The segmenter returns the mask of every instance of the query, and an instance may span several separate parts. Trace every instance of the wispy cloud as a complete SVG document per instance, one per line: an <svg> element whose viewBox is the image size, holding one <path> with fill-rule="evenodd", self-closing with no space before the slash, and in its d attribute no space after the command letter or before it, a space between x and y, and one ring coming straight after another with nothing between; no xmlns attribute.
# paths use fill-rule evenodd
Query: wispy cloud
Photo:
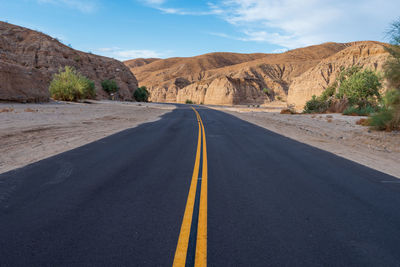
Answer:
<svg viewBox="0 0 400 267"><path fill-rule="evenodd" d="M158 10L165 14L182 15L203 16L210 15L214 15L218 14L223 11L216 8L210 8L214 5L212 3L208 3L204 10L197 10L182 8L170 7L166 6L167 0L138 0L140 1L146 5Z"/></svg>
<svg viewBox="0 0 400 267"><path fill-rule="evenodd" d="M384 2L377 0L336 1L330 0L323 1L315 0L221 0L209 6L223 19L234 26L242 36L241 40L245 41L264 42L281 46L288 49L330 41L350 41L364 39L367 35L375 39L381 39L378 33L383 31L385 25L397 16L396 12L400 7L400 2L396 0L388 0Z"/></svg>
<svg viewBox="0 0 400 267"><path fill-rule="evenodd" d="M400 0L355 0L351 1L341 0L216 0L210 0L202 10L196 10L188 9L182 6L172 6L165 0L143 0L150 6L165 14L186 15L210 15L217 16L233 26L237 31L234 36L223 33L209 33L216 36L248 42L258 42L276 45L286 49L291 49L331 41L344 42L369 39L381 40L384 29L391 21L397 17L400 6Z"/></svg>
<svg viewBox="0 0 400 267"><path fill-rule="evenodd" d="M38 3L43 4L51 4L61 6L65 6L69 8L79 10L80 12L87 13L91 13L95 12L98 8L98 4L96 1L92 0L42 0L37 0Z"/></svg>
<svg viewBox="0 0 400 267"><path fill-rule="evenodd" d="M202 11L188 10L177 8L170 8L158 7L154 7L157 9L161 11L166 14L185 15L199 16L203 16L217 14L214 10Z"/></svg>
<svg viewBox="0 0 400 267"><path fill-rule="evenodd" d="M111 57L120 60L127 60L137 58L159 58L164 56L167 54L166 52L162 53L156 52L158 51L148 50L125 50L118 47L110 47L106 48L100 48L96 50L95 51L95 52L104 56Z"/></svg>

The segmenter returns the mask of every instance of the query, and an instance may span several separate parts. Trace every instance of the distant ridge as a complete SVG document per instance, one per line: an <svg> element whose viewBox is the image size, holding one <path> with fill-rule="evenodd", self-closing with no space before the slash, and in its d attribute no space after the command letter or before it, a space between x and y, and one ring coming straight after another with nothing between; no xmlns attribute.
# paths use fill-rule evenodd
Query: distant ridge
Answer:
<svg viewBox="0 0 400 267"><path fill-rule="evenodd" d="M151 93L151 100L158 102L178 102L182 103L189 99L197 103L229 105L240 104L263 104L271 101L282 100L300 107L311 97L309 92L320 94L335 78L341 67L348 67L356 64L379 70L388 55L384 48L386 44L373 41L358 41L360 42L340 43L330 42L292 50L278 54L263 54L211 53L194 57L158 59L139 65L132 64L135 60L126 61L124 62L136 76L140 86L146 85ZM137 62L144 62L146 59L137 59Z"/></svg>

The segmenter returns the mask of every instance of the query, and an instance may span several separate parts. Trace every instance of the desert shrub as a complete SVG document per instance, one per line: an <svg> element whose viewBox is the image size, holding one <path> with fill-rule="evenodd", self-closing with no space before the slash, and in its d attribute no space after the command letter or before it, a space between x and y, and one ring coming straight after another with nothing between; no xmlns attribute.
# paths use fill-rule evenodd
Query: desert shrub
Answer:
<svg viewBox="0 0 400 267"><path fill-rule="evenodd" d="M353 67L342 72L339 76L340 85L338 94L339 98L347 98L350 105L356 105L361 108L371 105L375 103L380 99L380 95L379 91L382 86L380 81L381 77L373 71L367 69L361 71L359 67Z"/></svg>
<svg viewBox="0 0 400 267"><path fill-rule="evenodd" d="M372 105L368 105L364 107L352 106L347 107L343 112L343 115L358 116L367 116L378 111L379 109L378 107L370 106Z"/></svg>
<svg viewBox="0 0 400 267"><path fill-rule="evenodd" d="M392 128L391 126L391 122L393 118L393 113L389 110L385 108L378 113L370 117L369 121L369 125L378 130L388 130Z"/></svg>
<svg viewBox="0 0 400 267"><path fill-rule="evenodd" d="M391 45L385 49L391 54L384 65L384 74L391 89L387 91L383 98L382 105L383 103L383 109L370 117L369 124L374 128L380 130L385 130L389 131L394 130L400 130L400 18L392 24L388 33Z"/></svg>
<svg viewBox="0 0 400 267"><path fill-rule="evenodd" d="M117 92L120 89L115 81L116 80L110 80L106 79L101 82L102 89L109 94Z"/></svg>
<svg viewBox="0 0 400 267"><path fill-rule="evenodd" d="M387 33L390 39L390 46L386 47L386 50L389 52L390 56L384 65L384 73L389 85L391 88L400 89L400 18L391 24L389 31Z"/></svg>
<svg viewBox="0 0 400 267"><path fill-rule="evenodd" d="M321 95L320 98L323 101L327 101L332 97L335 95L337 86L337 82L335 82L335 83L325 89Z"/></svg>
<svg viewBox="0 0 400 267"><path fill-rule="evenodd" d="M80 99L91 98L95 98L95 87L94 82L84 76L80 73L74 68L66 65L64 69L60 68L59 72L53 76L53 79L50 84L49 89L50 93L53 98L57 100L72 101L76 101Z"/></svg>
<svg viewBox="0 0 400 267"><path fill-rule="evenodd" d="M357 121L356 122L357 125L365 126L369 126L370 124L369 119L365 118L362 118Z"/></svg>
<svg viewBox="0 0 400 267"><path fill-rule="evenodd" d="M358 66L354 66L347 69L342 69L336 81L331 85L325 89L320 97L313 96L313 98L307 102L304 108L304 113L322 113L329 110L332 111L331 104L338 104L334 101L340 101L349 105L350 106L347 111L350 114L356 113L354 114L369 112L372 107L376 106L380 96L379 91L381 87L381 76L370 70L363 70Z"/></svg>
<svg viewBox="0 0 400 267"><path fill-rule="evenodd" d="M192 100L188 99L184 102L187 104L194 104L194 102Z"/></svg>
<svg viewBox="0 0 400 267"><path fill-rule="evenodd" d="M277 100L280 101L282 101L282 97L281 96L277 96Z"/></svg>
<svg viewBox="0 0 400 267"><path fill-rule="evenodd" d="M321 113L326 112L329 107L329 101L326 101L320 98L321 97L315 97L317 96L313 95L311 100L307 101L305 106L304 109L304 113Z"/></svg>
<svg viewBox="0 0 400 267"><path fill-rule="evenodd" d="M267 95L270 96L271 94L271 90L268 88L263 88L263 92Z"/></svg>
<svg viewBox="0 0 400 267"><path fill-rule="evenodd" d="M148 97L149 99L150 94L145 86L142 86L135 90L134 95L133 95L135 100L139 102L148 102Z"/></svg>
<svg viewBox="0 0 400 267"><path fill-rule="evenodd" d="M383 98L383 108L378 112L374 114L370 117L369 124L374 128L378 130L385 130L389 131L393 130L400 129L400 90L394 89L386 92L385 96Z"/></svg>

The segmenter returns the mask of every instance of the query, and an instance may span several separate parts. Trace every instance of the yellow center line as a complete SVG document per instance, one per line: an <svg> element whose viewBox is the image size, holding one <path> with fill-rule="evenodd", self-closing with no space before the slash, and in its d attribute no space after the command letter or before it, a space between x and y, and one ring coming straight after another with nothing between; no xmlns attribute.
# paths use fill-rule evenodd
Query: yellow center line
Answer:
<svg viewBox="0 0 400 267"><path fill-rule="evenodd" d="M184 267L186 263L187 252L192 221L199 172L201 151L201 142L203 139L203 150L202 173L201 185L198 223L197 228L196 248L195 257L195 267L205 267L207 264L207 187L208 173L207 160L206 137L203 122L197 110L192 107L193 110L196 114L199 129L198 134L198 140L195 163L187 201L175 255L173 265L175 267Z"/></svg>
<svg viewBox="0 0 400 267"><path fill-rule="evenodd" d="M186 259L188 246L191 227L195 200L199 170L201 149L201 133L200 118L198 114L196 114L198 122L198 141L195 162L191 183L188 196L185 210L177 246L174 259L173 266L176 267L184 267L186 263Z"/></svg>
<svg viewBox="0 0 400 267"><path fill-rule="evenodd" d="M208 178L207 153L206 144L206 137L203 123L199 114L199 116L203 134L203 159L201 189L200 196L199 217L198 221L197 238L196 244L195 265L197 267L207 267L207 200Z"/></svg>

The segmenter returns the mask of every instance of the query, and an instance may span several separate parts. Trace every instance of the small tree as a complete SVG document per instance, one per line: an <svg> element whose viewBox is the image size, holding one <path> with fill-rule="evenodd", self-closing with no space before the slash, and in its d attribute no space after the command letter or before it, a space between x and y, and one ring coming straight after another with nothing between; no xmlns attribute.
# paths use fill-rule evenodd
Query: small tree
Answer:
<svg viewBox="0 0 400 267"><path fill-rule="evenodd" d="M384 66L384 70L385 76L389 84L392 88L400 90L400 17L397 21L393 22L390 29L387 33L390 39L391 45L385 49L390 53L390 58L385 62Z"/></svg>
<svg viewBox="0 0 400 267"><path fill-rule="evenodd" d="M145 86L142 86L135 90L134 95L133 95L135 100L139 102L147 102L150 95L150 94Z"/></svg>
<svg viewBox="0 0 400 267"><path fill-rule="evenodd" d="M75 101L80 99L89 98L94 98L96 94L95 91L95 85L93 81L87 78L80 73L73 67L66 65L64 69L60 68L58 73L54 75L49 87L50 93L53 99L68 101Z"/></svg>
<svg viewBox="0 0 400 267"><path fill-rule="evenodd" d="M386 49L390 54L390 56L384 65L384 73L390 87L383 98L383 107L381 111L373 115L369 120L369 124L375 128L381 130L389 130L400 129L400 17L397 21L393 22L388 33L391 45Z"/></svg>
<svg viewBox="0 0 400 267"><path fill-rule="evenodd" d="M354 67L341 73L339 77L340 84L339 89L339 98L346 97L349 101L349 105L356 105L361 108L362 108L368 105L372 105L378 101L375 100L380 99L380 95L379 91L382 85L380 81L381 77L374 72L370 70L365 70L361 71L358 67Z"/></svg>
<svg viewBox="0 0 400 267"><path fill-rule="evenodd" d="M103 90L109 94L114 93L115 93L120 89L115 81L116 80L111 80L105 79L107 80L103 80L101 83Z"/></svg>

